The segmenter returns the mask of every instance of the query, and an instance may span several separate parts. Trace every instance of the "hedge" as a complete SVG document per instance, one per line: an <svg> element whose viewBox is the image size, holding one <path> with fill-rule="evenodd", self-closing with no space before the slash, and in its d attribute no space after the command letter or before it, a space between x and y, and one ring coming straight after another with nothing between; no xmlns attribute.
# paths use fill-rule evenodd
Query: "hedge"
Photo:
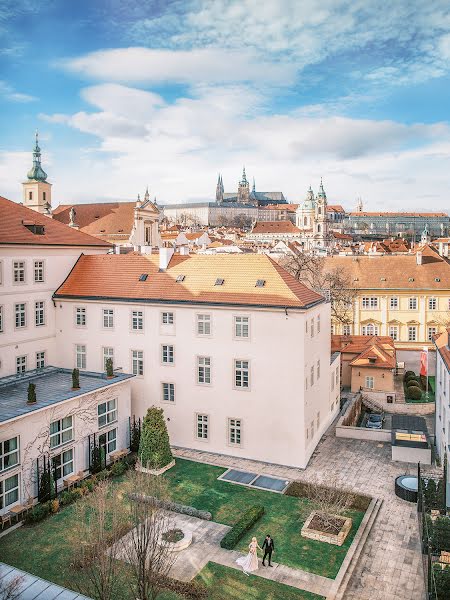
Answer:
<svg viewBox="0 0 450 600"><path fill-rule="evenodd" d="M409 370L405 372L404 377L404 381L406 382L411 376L416 377L414 371Z"/></svg>
<svg viewBox="0 0 450 600"><path fill-rule="evenodd" d="M233 549L246 533L263 515L265 511L264 506L260 505L254 505L246 511L242 516L227 533L222 539L220 543L221 547L229 550Z"/></svg>
<svg viewBox="0 0 450 600"><path fill-rule="evenodd" d="M191 506L179 504L174 502L162 500L152 496L141 496L137 494L129 494L130 499L144 502L148 501L152 501L158 506L170 511L210 521L212 517L211 513L209 512L197 509Z"/></svg>
<svg viewBox="0 0 450 600"><path fill-rule="evenodd" d="M290 483L285 491L285 495L291 496L299 498L309 498L310 484L297 480ZM350 508L355 510L366 511L368 508L372 499L368 496L351 492L353 496L353 500ZM327 486L314 485L317 488L326 488Z"/></svg>
<svg viewBox="0 0 450 600"><path fill-rule="evenodd" d="M191 581L185 582L176 580L166 576L161 576L160 579L161 585L166 589L172 591L185 598L192 600L200 600L207 599L209 595L208 590L204 583L195 581Z"/></svg>
<svg viewBox="0 0 450 600"><path fill-rule="evenodd" d="M410 386L412 387L407 388L407 394L406 394L408 399L416 400L420 400L422 397L422 391L419 387L415 386Z"/></svg>
<svg viewBox="0 0 450 600"><path fill-rule="evenodd" d="M413 387L411 386L421 387L421 383L415 378L410 378L406 383L406 388Z"/></svg>

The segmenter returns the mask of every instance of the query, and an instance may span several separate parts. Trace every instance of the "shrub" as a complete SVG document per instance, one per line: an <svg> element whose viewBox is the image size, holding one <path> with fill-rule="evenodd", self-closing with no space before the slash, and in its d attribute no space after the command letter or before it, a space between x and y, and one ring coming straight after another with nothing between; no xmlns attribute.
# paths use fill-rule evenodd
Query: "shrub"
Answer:
<svg viewBox="0 0 450 600"><path fill-rule="evenodd" d="M145 468L154 469L160 469L168 465L173 460L164 414L162 409L152 406L148 411L143 421L138 454L141 465Z"/></svg>
<svg viewBox="0 0 450 600"><path fill-rule="evenodd" d="M27 393L27 404L32 404L36 403L37 400L36 395L36 385L33 383L29 383Z"/></svg>
<svg viewBox="0 0 450 600"><path fill-rule="evenodd" d="M405 385L406 385L406 388L408 388L412 386L420 387L421 384L419 382L416 378L412 378L408 380Z"/></svg>
<svg viewBox="0 0 450 600"><path fill-rule="evenodd" d="M444 516L440 516L435 519L432 526L431 537L431 541L433 548L437 551L447 551L450 547L450 517Z"/></svg>
<svg viewBox="0 0 450 600"><path fill-rule="evenodd" d="M127 469L127 465L123 461L119 461L114 463L111 467L110 472L111 476L115 477L123 475Z"/></svg>
<svg viewBox="0 0 450 600"><path fill-rule="evenodd" d="M414 372L414 371L409 370L405 372L404 377L404 381L406 382L408 378L412 376L414 377L416 376Z"/></svg>
<svg viewBox="0 0 450 600"><path fill-rule="evenodd" d="M435 598L443 598L448 597L448 591L450 588L450 566L445 566L443 569L441 564L437 564L433 566L433 570L435 583L436 593Z"/></svg>
<svg viewBox="0 0 450 600"><path fill-rule="evenodd" d="M90 472L93 474L98 474L101 470L105 468L106 464L106 456L104 448L97 443L91 448L91 459Z"/></svg>
<svg viewBox="0 0 450 600"><path fill-rule="evenodd" d="M111 357L108 357L105 362L106 372L107 377L112 377L114 376L113 361Z"/></svg>
<svg viewBox="0 0 450 600"><path fill-rule="evenodd" d="M129 494L130 499L135 500L139 500L143 502L150 501L154 502L157 505L169 511L187 515L206 520L211 520L212 516L210 512L200 510L190 506L184 505L169 501L158 499L152 496L140 496L137 494Z"/></svg>
<svg viewBox="0 0 450 600"><path fill-rule="evenodd" d="M59 510L60 504L58 499L54 499L50 501L50 513L52 514L56 514Z"/></svg>
<svg viewBox="0 0 450 600"><path fill-rule="evenodd" d="M419 387L415 386L410 386L412 387L407 388L407 392L406 394L408 399L416 400L420 400L422 396L422 391Z"/></svg>
<svg viewBox="0 0 450 600"><path fill-rule="evenodd" d="M130 451L137 453L139 449L140 440L141 432L141 423L140 418L137 422L134 417L131 425L130 438Z"/></svg>
<svg viewBox="0 0 450 600"><path fill-rule="evenodd" d="M134 469L137 462L137 455L133 453L131 453L124 457L123 461L124 461L129 469Z"/></svg>
<svg viewBox="0 0 450 600"><path fill-rule="evenodd" d="M110 474L110 472L106 469L104 469L97 473L96 474L96 479L98 482L103 481L109 478Z"/></svg>
<svg viewBox="0 0 450 600"><path fill-rule="evenodd" d="M291 496L299 498L309 498L309 493L310 487L307 483L300 481L294 481L290 483L285 491L285 495ZM366 511L371 503L371 498L367 496L359 494L355 494L352 492L353 499L350 508L356 510Z"/></svg>
<svg viewBox="0 0 450 600"><path fill-rule="evenodd" d="M79 377L79 369L75 368L72 371L72 388L74 389L78 389L80 388Z"/></svg>
<svg viewBox="0 0 450 600"><path fill-rule="evenodd" d="M222 539L220 543L221 547L229 550L233 549L246 533L263 515L265 511L264 507L260 505L255 505L247 510Z"/></svg>
<svg viewBox="0 0 450 600"><path fill-rule="evenodd" d="M26 524L32 524L37 523L41 521L47 517L50 513L50 505L49 501L35 506L26 514L25 519Z"/></svg>
<svg viewBox="0 0 450 600"><path fill-rule="evenodd" d="M208 590L203 582L191 581L185 582L176 580L166 576L161 576L160 580L165 589L175 592L177 595L177 599L179 596L192 600L200 600L207 599L209 596Z"/></svg>
<svg viewBox="0 0 450 600"><path fill-rule="evenodd" d="M73 490L67 490L62 492L59 498L60 507L61 506L67 506L74 502L78 497L78 495L73 494Z"/></svg>
<svg viewBox="0 0 450 600"><path fill-rule="evenodd" d="M91 492L94 490L96 482L96 480L92 479L88 479L81 482L80 486L81 488L85 488L87 491Z"/></svg>

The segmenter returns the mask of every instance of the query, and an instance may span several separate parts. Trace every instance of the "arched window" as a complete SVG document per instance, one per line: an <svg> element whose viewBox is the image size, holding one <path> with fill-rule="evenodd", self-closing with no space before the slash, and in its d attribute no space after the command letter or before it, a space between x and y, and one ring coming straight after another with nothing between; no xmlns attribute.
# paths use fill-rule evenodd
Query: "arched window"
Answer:
<svg viewBox="0 0 450 600"><path fill-rule="evenodd" d="M372 323L368 323L368 324L362 326L361 331L362 335L365 336L369 336L378 335L378 326L377 326Z"/></svg>
<svg viewBox="0 0 450 600"><path fill-rule="evenodd" d="M322 232L321 231L321 226L322 225L318 224L317 229L318 233Z"/></svg>
<svg viewBox="0 0 450 600"><path fill-rule="evenodd" d="M307 226L308 222L308 220L306 216L304 218L304 223L303 221L304 226Z"/></svg>
<svg viewBox="0 0 450 600"><path fill-rule="evenodd" d="M322 214L322 210L320 206L318 208L318 214L321 215Z"/></svg>

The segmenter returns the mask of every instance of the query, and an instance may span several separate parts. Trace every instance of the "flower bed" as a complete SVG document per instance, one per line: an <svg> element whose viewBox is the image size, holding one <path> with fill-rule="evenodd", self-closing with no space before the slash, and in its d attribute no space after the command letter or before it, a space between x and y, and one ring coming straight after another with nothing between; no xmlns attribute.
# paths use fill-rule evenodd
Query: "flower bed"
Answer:
<svg viewBox="0 0 450 600"><path fill-rule="evenodd" d="M329 515L324 519L317 511L313 511L304 524L301 530L301 535L306 538L324 542L338 546L342 546L352 527L352 518L342 517L338 515Z"/></svg>

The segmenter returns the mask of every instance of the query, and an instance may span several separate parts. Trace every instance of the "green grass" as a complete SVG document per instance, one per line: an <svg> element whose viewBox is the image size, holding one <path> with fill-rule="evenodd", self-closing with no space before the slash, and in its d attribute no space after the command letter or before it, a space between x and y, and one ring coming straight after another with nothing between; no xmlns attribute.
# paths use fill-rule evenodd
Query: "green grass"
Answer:
<svg viewBox="0 0 450 600"><path fill-rule="evenodd" d="M307 500L301 500L280 494L253 489L243 486L216 480L226 469L199 463L177 459L176 466L166 473L170 482L173 500L211 512L213 520L226 525L233 525L247 508L254 504L262 504L265 508L265 514L244 537L237 549L246 552L251 539L255 534L261 546L266 534L270 534L274 539L275 544L274 561L294 568L298 568L327 577L335 578L364 515L363 511L350 511L349 515L353 520L352 529L344 544L340 547L301 537L300 530L309 513L309 504Z"/></svg>
<svg viewBox="0 0 450 600"><path fill-rule="evenodd" d="M428 376L428 396L425 391L426 390L422 390L422 395L420 399L416 400L407 398L407 389L405 383L404 385L405 399L406 403L430 403L435 402L435 376Z"/></svg>
<svg viewBox="0 0 450 600"><path fill-rule="evenodd" d="M209 589L209 600L227 600L231 599L240 600L319 600L324 597L275 582L251 575L247 578L242 572L210 562L209 562L197 576L196 581L202 581Z"/></svg>

